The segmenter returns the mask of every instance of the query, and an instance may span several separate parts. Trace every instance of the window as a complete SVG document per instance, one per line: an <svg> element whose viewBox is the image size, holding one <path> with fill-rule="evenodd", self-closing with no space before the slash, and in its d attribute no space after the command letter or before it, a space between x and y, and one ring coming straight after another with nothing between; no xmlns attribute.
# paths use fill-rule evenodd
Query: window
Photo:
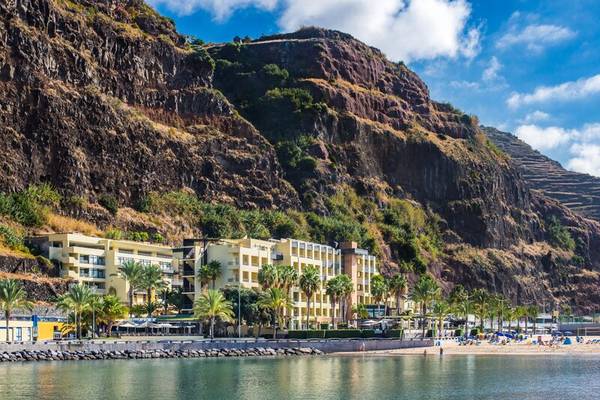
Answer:
<svg viewBox="0 0 600 400"><path fill-rule="evenodd" d="M89 256L87 255L80 255L79 258L79 262L85 264L89 264Z"/></svg>
<svg viewBox="0 0 600 400"><path fill-rule="evenodd" d="M15 341L20 342L23 340L22 333L22 329L21 327L17 327L16 330Z"/></svg>
<svg viewBox="0 0 600 400"><path fill-rule="evenodd" d="M124 263L134 261L134 259L130 257L118 257L118 261L119 265L123 265Z"/></svg>
<svg viewBox="0 0 600 400"><path fill-rule="evenodd" d="M89 263L95 265L105 265L105 258L100 256L91 255L90 257L89 255Z"/></svg>

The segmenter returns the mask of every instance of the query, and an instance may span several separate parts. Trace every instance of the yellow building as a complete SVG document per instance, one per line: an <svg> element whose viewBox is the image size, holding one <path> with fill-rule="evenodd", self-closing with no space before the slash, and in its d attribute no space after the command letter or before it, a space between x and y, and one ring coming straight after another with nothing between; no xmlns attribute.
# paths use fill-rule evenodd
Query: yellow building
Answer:
<svg viewBox="0 0 600 400"><path fill-rule="evenodd" d="M88 236L76 233L57 233L29 239L41 250L43 256L57 263L60 269L60 275L65 278L70 278L79 283L85 284L94 289L97 294L116 294L124 303L128 302L128 296L129 284L118 273L120 266L127 261L136 261L143 265L159 265L164 274L164 280L170 288L173 284L173 277L174 273L172 248L168 246L124 240L117 240ZM142 290L135 290L134 305L145 302L146 293Z"/></svg>
<svg viewBox="0 0 600 400"><path fill-rule="evenodd" d="M183 247L173 250L177 265L182 272L184 292L188 295L187 309L191 309L194 298L200 294L202 289L196 272L202 264L215 260L222 265L221 275L216 282L216 288L241 285L246 288L259 289L258 273L262 266L270 264L277 265L292 265L300 275L307 266L314 266L320 271L321 285L311 301L310 311L306 307L306 297L298 287L293 288L291 293L293 304L292 323L295 328L299 328L306 320L307 312L310 312L310 321L327 322L331 321L333 312L331 302L326 293L326 282L341 273L347 273L354 282L354 293L351 297L350 311L353 304L360 302L367 304L372 301L370 293L370 278L376 271L376 258L370 255L364 250L358 249L358 254L351 261L343 260L343 250L335 249L331 246L292 239L264 240L246 238L244 239L226 239L217 241L187 240ZM340 305L336 304L335 317L340 318ZM349 266L347 271L345 265Z"/></svg>

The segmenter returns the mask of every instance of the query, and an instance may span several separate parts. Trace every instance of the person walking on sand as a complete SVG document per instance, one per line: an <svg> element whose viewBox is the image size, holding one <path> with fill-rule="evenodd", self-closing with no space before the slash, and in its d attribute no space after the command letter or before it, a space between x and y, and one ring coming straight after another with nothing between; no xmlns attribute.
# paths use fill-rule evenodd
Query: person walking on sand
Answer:
<svg viewBox="0 0 600 400"><path fill-rule="evenodd" d="M440 356L443 356L443 351L444 351L442 347L441 346L439 352Z"/></svg>

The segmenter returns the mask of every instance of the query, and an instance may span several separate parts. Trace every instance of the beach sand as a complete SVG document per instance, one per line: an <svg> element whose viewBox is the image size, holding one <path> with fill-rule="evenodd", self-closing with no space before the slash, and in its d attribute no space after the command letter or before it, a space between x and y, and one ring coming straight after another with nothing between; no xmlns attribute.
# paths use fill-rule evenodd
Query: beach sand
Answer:
<svg viewBox="0 0 600 400"><path fill-rule="evenodd" d="M480 345L474 345L460 346L455 342L444 342L442 346L438 346L379 351L374 351L363 353L371 355L387 355L391 356L402 355L422 355L426 352L428 356L439 356L441 347L443 350L443 355L545 355L600 355L600 344L579 344L551 346L542 346L534 344L524 343L510 343L505 345L495 344L491 344L486 341L482 341ZM356 353L345 353L348 354L358 354Z"/></svg>

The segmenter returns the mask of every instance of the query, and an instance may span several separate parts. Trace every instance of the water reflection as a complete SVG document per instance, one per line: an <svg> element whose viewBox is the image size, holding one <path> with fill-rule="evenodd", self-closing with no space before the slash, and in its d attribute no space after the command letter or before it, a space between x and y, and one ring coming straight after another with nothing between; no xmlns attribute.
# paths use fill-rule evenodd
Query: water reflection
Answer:
<svg viewBox="0 0 600 400"><path fill-rule="evenodd" d="M394 357L357 356L342 357L259 359L150 360L67 362L0 365L0 392L2 400L27 399L129 399L133 400L172 399L311 399L326 400L349 399L482 399L517 398L526 400L541 399L597 399L600 388L600 357L550 357L416 356Z"/></svg>

